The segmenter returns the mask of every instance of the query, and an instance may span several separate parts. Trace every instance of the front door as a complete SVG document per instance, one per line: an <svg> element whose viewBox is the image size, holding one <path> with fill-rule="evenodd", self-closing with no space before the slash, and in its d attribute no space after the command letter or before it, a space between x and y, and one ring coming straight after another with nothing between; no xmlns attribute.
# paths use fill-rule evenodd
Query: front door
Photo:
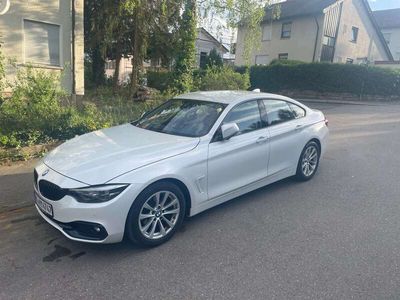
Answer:
<svg viewBox="0 0 400 300"><path fill-rule="evenodd" d="M218 131L213 141L209 144L208 163L208 198L212 199L259 180L267 176L267 165L269 156L268 133L265 122L262 122L258 100L252 100L236 106L229 112L222 123L236 123L241 131L238 134L228 140L222 140Z"/></svg>

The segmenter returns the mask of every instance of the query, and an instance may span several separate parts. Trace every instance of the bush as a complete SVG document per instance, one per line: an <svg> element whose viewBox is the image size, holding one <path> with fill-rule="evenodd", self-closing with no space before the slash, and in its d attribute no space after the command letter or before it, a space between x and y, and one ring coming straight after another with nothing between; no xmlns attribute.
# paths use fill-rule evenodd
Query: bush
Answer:
<svg viewBox="0 0 400 300"><path fill-rule="evenodd" d="M78 110L77 108L73 107L69 107L64 109L62 114L59 116L60 120L60 126L56 132L50 137L53 139L62 140L66 140L78 135L84 134L102 128L111 126L111 120L106 117L106 115L98 110L95 104L91 103L84 103L82 108Z"/></svg>
<svg viewBox="0 0 400 300"><path fill-rule="evenodd" d="M40 71L36 71L30 68L25 69L27 70L19 71L16 82L12 88L12 96L1 103L0 108L0 146L7 147L19 147L46 142L57 139L67 139L79 134L94 130L108 125L109 123L97 110L95 106L86 105L79 112L76 108L62 106L61 102L62 98L66 96L66 92L60 87L60 78L51 73Z"/></svg>
<svg viewBox="0 0 400 300"><path fill-rule="evenodd" d="M197 69L193 71L192 87L191 90L247 90L250 86L250 82L248 72L244 69L243 73L236 72L234 69L227 67L221 67L213 66L205 70L203 69ZM147 84L148 86L164 92L164 94L175 90L173 85L174 85L173 77L171 72L163 71L147 71Z"/></svg>
<svg viewBox="0 0 400 300"><path fill-rule="evenodd" d="M248 66L234 66L234 71L241 74L249 73L250 67Z"/></svg>
<svg viewBox="0 0 400 300"><path fill-rule="evenodd" d="M117 125L126 123L134 121L140 118L143 113L151 110L162 103L166 100L156 100L154 101L127 102L121 102L118 104L109 105L100 107L99 109L106 117L106 119L110 121L112 125Z"/></svg>
<svg viewBox="0 0 400 300"><path fill-rule="evenodd" d="M4 82L5 78L5 59L1 51L1 43L0 46L0 102L2 99L2 94L4 90L5 84Z"/></svg>
<svg viewBox="0 0 400 300"><path fill-rule="evenodd" d="M153 88L154 88L162 92L166 91L169 88L173 81L172 73L167 71L147 71L147 86Z"/></svg>
<svg viewBox="0 0 400 300"><path fill-rule="evenodd" d="M361 65L341 64L315 63L302 63L288 64L276 63L268 66L253 66L250 70L250 79L252 88L259 88L264 91L273 92L279 92L285 90L309 91L343 93L350 93L360 95L382 95L387 96L396 95L400 95L400 72L381 68Z"/></svg>
<svg viewBox="0 0 400 300"><path fill-rule="evenodd" d="M0 108L0 129L2 137L1 140L2 144L13 146L19 146L19 141L26 140L28 144L34 143L38 140L44 139L44 136L51 136L59 125L59 119L62 109L59 102L61 98L65 96L65 92L60 88L53 74L46 74L43 72L36 72L29 68L18 73L16 82L12 90L12 96L4 101Z"/></svg>
<svg viewBox="0 0 400 300"><path fill-rule="evenodd" d="M223 66L223 60L221 56L217 51L214 47L207 56L205 62L204 66L199 66L204 69L215 67L219 67L219 68Z"/></svg>
<svg viewBox="0 0 400 300"><path fill-rule="evenodd" d="M247 90L250 86L250 82L248 73L241 74L236 72L231 68L228 67L220 68L213 67L208 69L203 76L200 81L200 89L203 90Z"/></svg>

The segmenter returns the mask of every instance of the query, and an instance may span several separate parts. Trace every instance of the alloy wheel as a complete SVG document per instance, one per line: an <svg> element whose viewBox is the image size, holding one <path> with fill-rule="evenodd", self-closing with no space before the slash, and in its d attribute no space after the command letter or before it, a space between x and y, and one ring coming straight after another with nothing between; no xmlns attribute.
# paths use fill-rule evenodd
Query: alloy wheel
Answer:
<svg viewBox="0 0 400 300"><path fill-rule="evenodd" d="M304 176L308 177L312 175L315 171L317 167L318 161L318 150L315 145L310 145L304 152L301 163L301 169Z"/></svg>
<svg viewBox="0 0 400 300"><path fill-rule="evenodd" d="M180 212L180 206L179 201L176 195L169 191L158 191L150 196L144 203L140 211L138 222L140 231L144 237L154 240L165 237L176 225Z"/></svg>

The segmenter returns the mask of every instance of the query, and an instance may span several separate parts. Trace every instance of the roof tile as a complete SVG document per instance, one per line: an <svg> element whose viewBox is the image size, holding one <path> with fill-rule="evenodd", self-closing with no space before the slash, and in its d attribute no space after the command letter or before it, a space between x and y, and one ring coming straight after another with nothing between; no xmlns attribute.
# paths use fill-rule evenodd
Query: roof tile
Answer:
<svg viewBox="0 0 400 300"><path fill-rule="evenodd" d="M398 9L392 9L386 10L374 11L373 14L380 28L393 28L400 27L400 8Z"/></svg>
<svg viewBox="0 0 400 300"><path fill-rule="evenodd" d="M273 5L268 8L266 13L265 20L271 20L272 11L271 7L275 7L280 6L280 13L279 18L282 19L300 16L305 15L313 15L322 14L323 10L327 7L338 1L336 0L288 0L285 2L278 3Z"/></svg>

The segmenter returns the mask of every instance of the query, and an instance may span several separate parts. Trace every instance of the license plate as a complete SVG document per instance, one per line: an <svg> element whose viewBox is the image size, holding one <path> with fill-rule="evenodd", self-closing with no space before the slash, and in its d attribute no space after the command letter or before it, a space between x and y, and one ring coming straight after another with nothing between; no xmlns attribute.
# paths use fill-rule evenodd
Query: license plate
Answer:
<svg viewBox="0 0 400 300"><path fill-rule="evenodd" d="M40 210L46 214L51 216L52 218L53 216L53 210L52 205L48 203L43 200L35 193L35 202L37 206L38 206Z"/></svg>

